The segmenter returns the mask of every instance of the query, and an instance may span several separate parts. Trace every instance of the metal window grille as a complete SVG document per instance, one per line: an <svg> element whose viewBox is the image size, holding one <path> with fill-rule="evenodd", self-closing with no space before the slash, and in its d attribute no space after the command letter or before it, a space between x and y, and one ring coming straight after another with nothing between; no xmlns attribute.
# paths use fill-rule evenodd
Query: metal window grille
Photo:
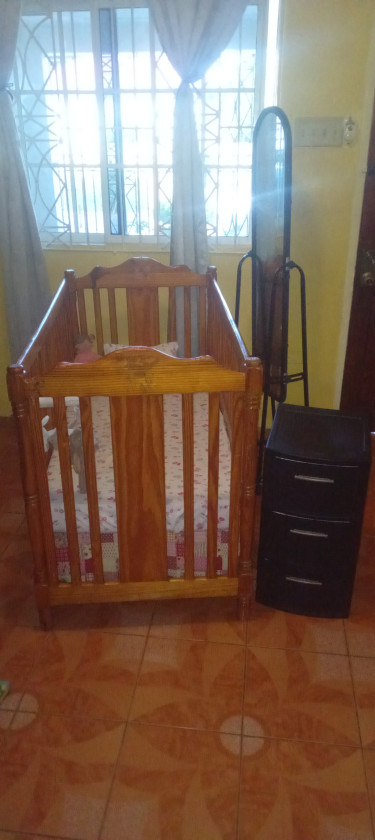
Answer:
<svg viewBox="0 0 375 840"><path fill-rule="evenodd" d="M136 4L121 6L92 3L89 8L74 8L74 3L64 3L65 10L56 8L56 2L45 11L30 11L26 2L21 20L13 78L16 112L22 152L42 241L44 245L117 243L123 240L168 246L172 196L172 136L175 93L181 81L162 50L147 7ZM207 230L212 243L241 241L250 234L252 141L253 127L261 106L265 66L265 4L254 2L246 7L241 23L228 46L195 89L196 116L205 175Z"/></svg>

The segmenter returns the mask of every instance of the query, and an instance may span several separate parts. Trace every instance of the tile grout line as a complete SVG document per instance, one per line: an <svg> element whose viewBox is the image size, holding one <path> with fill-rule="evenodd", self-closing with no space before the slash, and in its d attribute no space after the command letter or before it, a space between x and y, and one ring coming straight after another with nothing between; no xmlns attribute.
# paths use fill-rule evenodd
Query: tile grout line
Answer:
<svg viewBox="0 0 375 840"><path fill-rule="evenodd" d="M249 621L247 618L246 623L245 644L243 648L244 653L243 676L242 703L241 725L239 758L238 779L237 804L236 835L236 840L240 840L240 813L241 791L242 770L243 754L244 732L244 705L246 689L247 669L247 646L249 625Z"/></svg>
<svg viewBox="0 0 375 840"><path fill-rule="evenodd" d="M109 786L108 794L103 813L97 837L97 840L101 839L104 829L107 815L112 792L119 763L120 757L124 744L127 731L129 724L129 717L131 710L134 697L138 683L139 676L143 665L147 643L150 636L150 631L155 610L155 603L149 620L148 631L144 638L144 645L137 672L132 693L129 703L127 717L124 723L124 732L119 747L116 761L115 761L111 780Z"/></svg>
<svg viewBox="0 0 375 840"><path fill-rule="evenodd" d="M352 670L352 657L349 652L349 648L346 631L346 626L345 629L345 637L347 641L348 649L348 662L350 673L355 706L356 715L359 734L362 765L366 789L370 822L374 840L375 840L375 816L372 811L371 804L371 797L369 787L368 777L366 769L366 764L364 756L365 748L362 738L357 701L353 671Z"/></svg>

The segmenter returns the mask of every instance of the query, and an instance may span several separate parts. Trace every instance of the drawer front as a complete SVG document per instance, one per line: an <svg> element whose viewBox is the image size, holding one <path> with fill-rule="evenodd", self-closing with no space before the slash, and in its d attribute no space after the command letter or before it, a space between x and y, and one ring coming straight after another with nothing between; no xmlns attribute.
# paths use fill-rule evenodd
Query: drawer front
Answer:
<svg viewBox="0 0 375 840"><path fill-rule="evenodd" d="M264 473L263 498L268 507L287 513L325 518L353 519L363 507L364 484L362 472L358 466L334 466L291 460L277 456L265 457Z"/></svg>
<svg viewBox="0 0 375 840"><path fill-rule="evenodd" d="M298 574L292 566L277 564L265 556L258 565L256 589L256 600L261 603L274 608L302 615L308 615L320 617L345 617L349 616L354 577L354 570L344 576L336 575L333 579L326 575L312 575Z"/></svg>
<svg viewBox="0 0 375 840"><path fill-rule="evenodd" d="M267 556L273 560L282 563L287 562L291 564L297 569L303 569L303 574L326 573L331 574L344 570L354 562L358 539L358 528L347 522L320 520L291 516L278 512L269 512L263 508L261 526L259 552L260 556Z"/></svg>

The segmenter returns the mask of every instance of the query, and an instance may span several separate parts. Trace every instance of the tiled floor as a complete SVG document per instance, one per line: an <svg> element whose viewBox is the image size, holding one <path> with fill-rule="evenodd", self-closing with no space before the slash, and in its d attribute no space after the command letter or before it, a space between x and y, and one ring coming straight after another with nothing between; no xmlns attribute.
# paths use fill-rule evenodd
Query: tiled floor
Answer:
<svg viewBox="0 0 375 840"><path fill-rule="evenodd" d="M351 617L347 620L319 620L290 615L255 605L248 624L238 623L233 600L61 608L54 610L54 631L46 633L39 629L31 589L31 564L19 478L18 455L11 421L0 420L0 678L10 680L11 692L0 707L0 840L62 839L87 840L325 840L375 840L375 537L369 533L363 535Z"/></svg>

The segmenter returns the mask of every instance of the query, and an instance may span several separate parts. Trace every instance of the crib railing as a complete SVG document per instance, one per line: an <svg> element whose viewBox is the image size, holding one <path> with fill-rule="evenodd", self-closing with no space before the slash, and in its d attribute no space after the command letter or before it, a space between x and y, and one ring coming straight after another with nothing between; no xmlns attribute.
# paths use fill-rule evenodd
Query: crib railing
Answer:
<svg viewBox="0 0 375 840"><path fill-rule="evenodd" d="M114 268L97 267L88 275L78 278L74 276L68 279L76 291L80 332L85 333L92 331L96 334L98 352L102 355L105 341L104 308L108 309L107 340L116 344L119 340L119 321L123 321L126 312L127 344L152 346L161 343L159 289L168 288L168 302L167 307L168 333L166 337L171 341L176 340L176 291L181 287L183 291L184 324L185 336L185 356L191 356L191 311L190 290L197 287L199 296L200 354L205 355L206 317L206 291L208 276L195 273L183 266L169 267L149 258L133 258ZM122 289L125 293L125 299L119 311L119 300ZM91 311L93 316L90 322Z"/></svg>
<svg viewBox="0 0 375 840"><path fill-rule="evenodd" d="M250 576L251 518L253 514L254 424L259 406L259 366L254 360L244 372L229 371L210 359L177 360L154 350L132 348L118 351L90 365L62 364L46 375L34 380L30 407L37 467L37 490L44 513L45 563L40 564L38 584L58 588L61 594L52 595L52 603L62 601L64 585L58 585L52 522L49 505L47 472L38 455L42 450L42 436L37 417L39 397L53 397L56 423L71 570L71 584L74 588L76 601L88 599L89 584L82 585L64 395L79 396L90 524L94 583L105 587L101 549L94 443L90 396L109 396L119 545L119 584L134 584L132 597L154 597L144 591L143 583L154 580L160 593L163 581L168 582L166 531L163 410L161 394L180 392L182 396L185 556L184 581L194 580L193 403L193 393L204 392L209 393L208 452L207 580L216 578L219 456L219 393L232 392L236 430L232 449L229 527L230 535L228 569L228 579ZM190 594L204 595L204 586L196 580ZM247 390L256 387L258 394L253 401ZM238 561L238 548L241 537L240 572ZM170 588L170 597L175 592L176 580Z"/></svg>
<svg viewBox="0 0 375 840"><path fill-rule="evenodd" d="M258 359L250 359L216 282L215 268L200 276L183 267L169 268L149 259L138 258L113 269L98 268L85 277L77 278L73 271L68 271L42 324L17 364L8 368L8 389L17 421L28 524L33 551L37 600L40 610L54 603L94 600L118 600L145 597L171 597L180 592L179 581L168 581L165 522L165 492L162 394L180 392L182 401L185 540L184 597L237 592L236 577L245 602L248 598L257 452L257 428L262 372ZM104 580L98 502L91 396L109 396L120 559L119 583L115 593ZM70 364L74 357L74 339L78 332L95 331L99 353L103 353L105 338L117 344L120 337L119 325L127 320L128 344L152 345L161 343L158 289L162 285L168 290L168 340L176 340L176 290L183 286L184 309L185 355L190 353L190 290L198 288L200 354L207 359L174 359L152 350L128 348L87 365ZM209 454L207 542L207 574L205 580L194 580L193 393L209 393ZM71 572L71 585L59 582L39 405L39 397L53 397L53 418L57 431ZM65 399L66 395L79 397L93 565L94 589L82 583ZM219 407L224 413L231 442L231 479L228 576L225 581L216 579L218 484L218 449ZM149 527L144 528L144 510L149 511ZM207 581L213 585L208 594Z"/></svg>

